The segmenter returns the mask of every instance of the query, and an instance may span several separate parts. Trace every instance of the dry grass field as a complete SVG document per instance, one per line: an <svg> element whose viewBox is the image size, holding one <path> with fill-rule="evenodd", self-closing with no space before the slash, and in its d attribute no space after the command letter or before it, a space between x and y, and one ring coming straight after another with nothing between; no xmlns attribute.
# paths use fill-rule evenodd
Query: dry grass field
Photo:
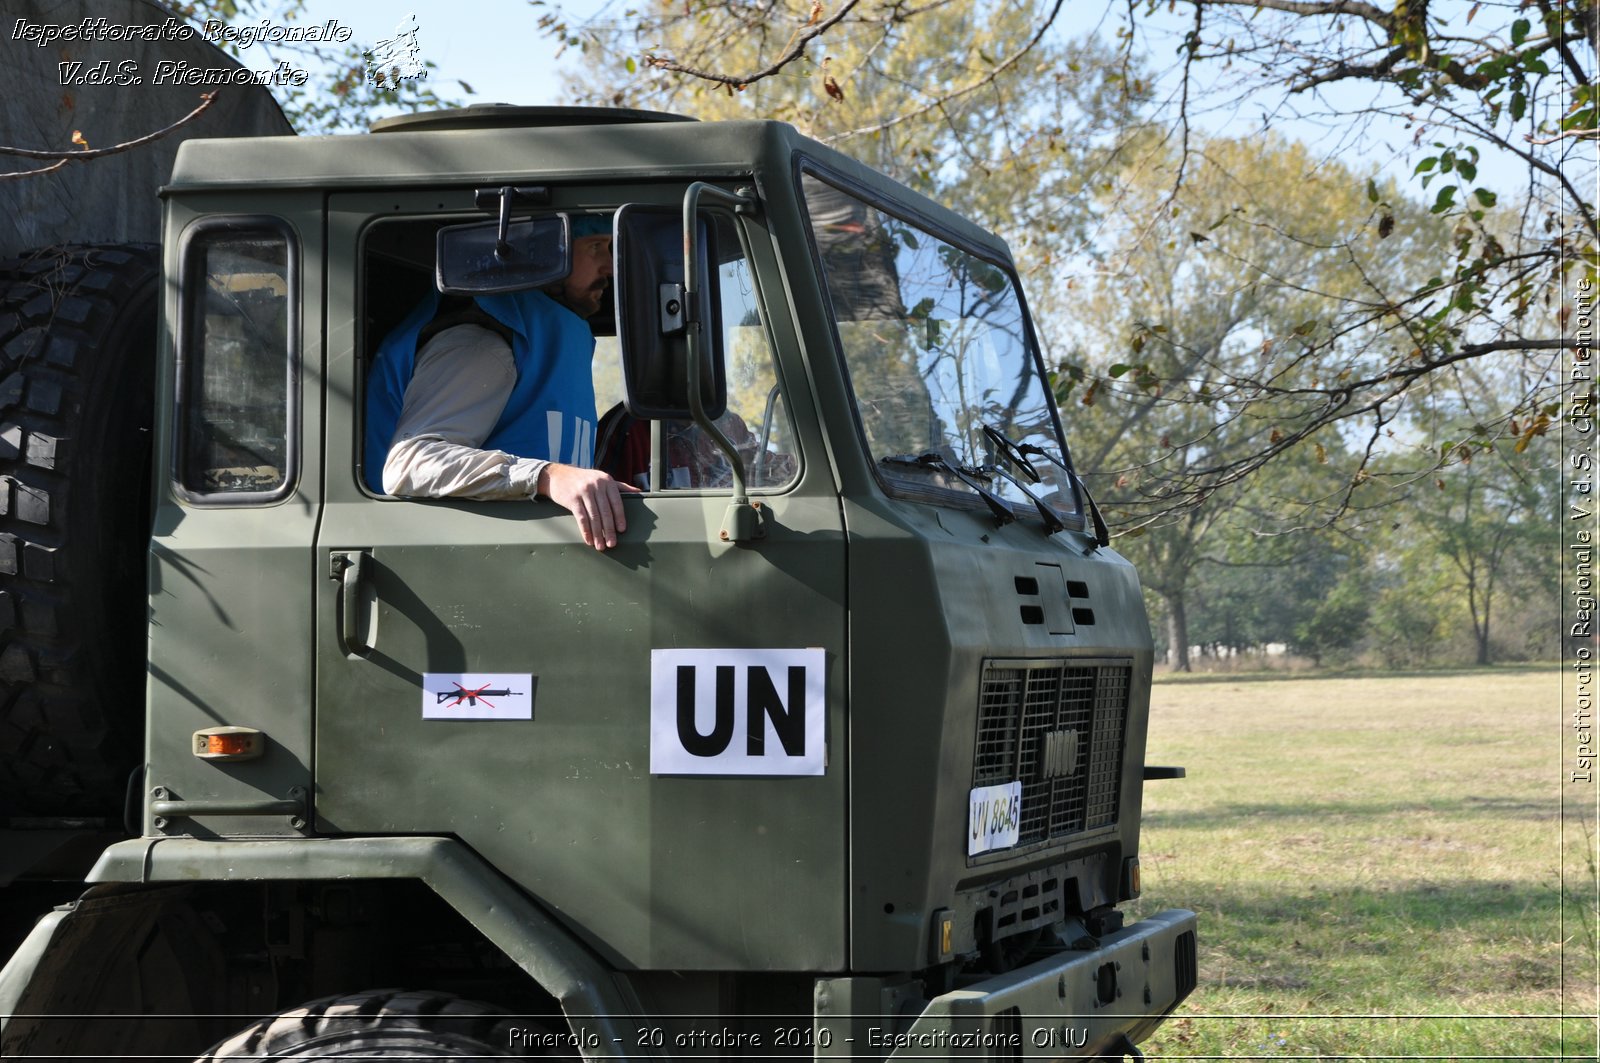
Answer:
<svg viewBox="0 0 1600 1063"><path fill-rule="evenodd" d="M1146 784L1141 908L1189 907L1200 914L1200 988L1144 1048L1152 1059L1281 1058L1507 1060L1596 1059L1594 789L1564 783L1565 754L1571 746L1556 668L1355 678L1187 678L1158 681L1154 690L1148 763L1185 765L1188 779Z"/></svg>

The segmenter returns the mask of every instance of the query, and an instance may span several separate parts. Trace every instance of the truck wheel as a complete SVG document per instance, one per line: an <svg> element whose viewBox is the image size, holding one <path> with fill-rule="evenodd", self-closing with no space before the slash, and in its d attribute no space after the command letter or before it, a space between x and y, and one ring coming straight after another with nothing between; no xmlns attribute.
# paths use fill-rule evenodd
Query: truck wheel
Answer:
<svg viewBox="0 0 1600 1063"><path fill-rule="evenodd" d="M531 1025L491 1006L442 993L377 990L353 995L326 998L260 1021L210 1049L197 1063L244 1060L368 1058L511 1058L527 1054L517 1048L517 1029L526 1030Z"/></svg>
<svg viewBox="0 0 1600 1063"><path fill-rule="evenodd" d="M145 563L150 517L150 468L159 258L152 245L50 248L0 263L0 805L16 814L121 818L122 795L129 771L142 759Z"/></svg>

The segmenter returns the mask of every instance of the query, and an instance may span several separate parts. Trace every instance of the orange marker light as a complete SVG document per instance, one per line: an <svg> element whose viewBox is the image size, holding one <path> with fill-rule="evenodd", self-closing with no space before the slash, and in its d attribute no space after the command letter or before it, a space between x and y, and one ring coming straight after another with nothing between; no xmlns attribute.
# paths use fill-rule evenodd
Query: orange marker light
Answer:
<svg viewBox="0 0 1600 1063"><path fill-rule="evenodd" d="M219 761L233 761L254 759L262 755L264 748L264 734L255 728L235 726L220 726L197 731L192 736L192 747L194 755L201 759Z"/></svg>
<svg viewBox="0 0 1600 1063"><path fill-rule="evenodd" d="M252 746L252 736L247 734L213 734L207 736L207 752L216 755L238 755L248 753Z"/></svg>

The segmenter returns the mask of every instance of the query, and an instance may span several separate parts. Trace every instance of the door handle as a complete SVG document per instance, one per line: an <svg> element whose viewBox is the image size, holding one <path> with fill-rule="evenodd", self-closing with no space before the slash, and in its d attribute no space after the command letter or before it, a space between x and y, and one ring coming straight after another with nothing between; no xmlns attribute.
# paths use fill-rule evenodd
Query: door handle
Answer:
<svg viewBox="0 0 1600 1063"><path fill-rule="evenodd" d="M333 551L330 556L330 577L340 583L336 602L337 624L342 649L349 655L362 655L374 648L359 639L359 616L362 604L362 591L370 559L364 551Z"/></svg>

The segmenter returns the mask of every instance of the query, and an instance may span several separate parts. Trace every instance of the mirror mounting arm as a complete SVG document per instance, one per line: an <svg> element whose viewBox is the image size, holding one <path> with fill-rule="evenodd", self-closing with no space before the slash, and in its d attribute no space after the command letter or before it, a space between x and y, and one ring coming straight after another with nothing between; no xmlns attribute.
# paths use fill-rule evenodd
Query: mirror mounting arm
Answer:
<svg viewBox="0 0 1600 1063"><path fill-rule="evenodd" d="M728 459L733 496L721 530L722 540L737 543L747 542L764 537L761 505L749 501L746 484L747 474L744 460L735 446L705 412L701 383L705 323L699 319L698 288L702 279L695 273L699 258L697 217L701 198L713 199L732 207L739 214L754 214L759 204L753 189L741 188L736 194L704 182L694 182L686 191L683 203L684 287L684 319L688 352L687 371L690 406L695 424L710 437Z"/></svg>
<svg viewBox="0 0 1600 1063"><path fill-rule="evenodd" d="M495 247L495 257L502 262L508 261L512 252L509 237L510 218L513 206L544 205L550 201L550 189L543 186L507 186L495 188L480 188L475 190L475 205L481 210L498 210L498 229Z"/></svg>

